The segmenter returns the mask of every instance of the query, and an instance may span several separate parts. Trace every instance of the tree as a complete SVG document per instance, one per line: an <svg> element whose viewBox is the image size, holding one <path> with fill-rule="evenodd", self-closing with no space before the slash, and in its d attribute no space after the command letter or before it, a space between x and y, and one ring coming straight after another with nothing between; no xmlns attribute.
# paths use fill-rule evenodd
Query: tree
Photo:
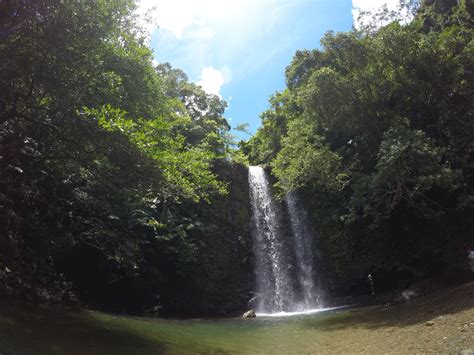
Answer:
<svg viewBox="0 0 474 355"><path fill-rule="evenodd" d="M155 261L148 258L156 248L165 247L170 252L180 240L180 254L192 254L194 242L187 240L187 226L193 222L180 214L179 205L186 202L197 208L197 201L208 200L226 192L226 185L218 179L214 164L226 155L228 125L222 115L226 104L217 97L206 94L194 84L188 82L184 73L167 65L153 66L151 53L133 14L136 5L131 0L66 2L58 0L25 1L9 0L0 4L0 179L0 260L0 267L13 271L3 281L1 292L22 295L36 293L35 297L67 297L67 292L56 270L64 270L74 282L77 291L91 303L103 305L114 286L128 282L135 286ZM147 304L156 302L157 282L147 282L143 292ZM158 243L157 239L172 240L169 244Z"/></svg>
<svg viewBox="0 0 474 355"><path fill-rule="evenodd" d="M262 127L244 147L251 162L269 167L283 193L296 189L303 189L306 202L318 231L319 240L341 273L366 272L376 269L387 271L422 264L420 254L437 255L447 246L458 248L472 233L473 225L462 218L473 211L473 187L472 152L474 103L473 46L474 32L470 2L433 1L424 3L418 8L413 21L404 24L385 11L395 21L381 25L377 18L369 26L342 33L328 32L322 40L320 49L298 51L286 70L287 88L284 93L285 99L277 102L272 97L270 110L262 114Z"/></svg>

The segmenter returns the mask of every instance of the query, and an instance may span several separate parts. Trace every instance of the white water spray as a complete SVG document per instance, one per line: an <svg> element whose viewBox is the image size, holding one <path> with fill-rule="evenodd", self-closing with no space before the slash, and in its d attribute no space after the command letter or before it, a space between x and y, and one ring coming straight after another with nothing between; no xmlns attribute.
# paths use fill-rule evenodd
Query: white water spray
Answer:
<svg viewBox="0 0 474 355"><path fill-rule="evenodd" d="M270 314L290 312L305 312L316 309L321 306L315 280L315 273L313 267L312 242L312 234L308 224L307 217L295 194L289 194L286 199L287 206L290 219L292 236L287 233L283 225L285 219L280 206L274 201L272 188L262 167L250 166L249 171L250 197L253 216L253 233L255 261L256 291L256 312L263 314Z"/></svg>
<svg viewBox="0 0 474 355"><path fill-rule="evenodd" d="M281 212L273 199L269 182L263 169L252 165L249 169L250 196L252 207L254 228L253 232L255 260L256 291L258 299L257 308L257 312L269 313L285 311L293 304L295 292L289 268L291 267L281 231Z"/></svg>
<svg viewBox="0 0 474 355"><path fill-rule="evenodd" d="M303 298L304 309L313 309L320 305L320 301L318 291L316 287L316 276L314 271L313 248L312 242L314 238L308 220L306 212L302 206L296 193L290 192L285 199L288 209L294 240L294 247L297 264L299 271L297 276L300 284Z"/></svg>

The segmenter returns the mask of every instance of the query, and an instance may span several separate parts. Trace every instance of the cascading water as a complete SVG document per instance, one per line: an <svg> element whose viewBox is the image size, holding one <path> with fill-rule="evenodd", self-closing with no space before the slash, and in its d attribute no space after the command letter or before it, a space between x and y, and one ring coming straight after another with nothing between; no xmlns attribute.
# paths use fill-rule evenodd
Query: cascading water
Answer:
<svg viewBox="0 0 474 355"><path fill-rule="evenodd" d="M312 243L313 239L313 234L309 226L308 219L306 212L302 207L296 192L291 192L286 196L285 201L287 206L294 238L294 247L297 264L299 268L298 279L301 286L303 305L304 309L313 309L320 305L320 301L318 292L315 281L316 275L315 275L313 255L313 247Z"/></svg>
<svg viewBox="0 0 474 355"><path fill-rule="evenodd" d="M253 232L255 260L255 267L257 302L257 312L270 313L286 311L294 302L295 293L293 280L290 274L290 262L288 254L288 249L284 244L284 239L281 232L281 212L273 199L271 188L265 173L261 167L251 166L249 170L250 197L252 207L254 227Z"/></svg>
<svg viewBox="0 0 474 355"><path fill-rule="evenodd" d="M253 216L253 231L255 262L256 290L256 310L260 313L272 313L302 311L316 308L319 304L318 294L315 282L315 272L313 268L312 242L312 234L307 222L307 217L300 205L296 194L292 193L285 198L294 239L288 238L282 224L284 220L280 206L274 201L272 190L265 172L261 167L251 166L249 172L250 197Z"/></svg>

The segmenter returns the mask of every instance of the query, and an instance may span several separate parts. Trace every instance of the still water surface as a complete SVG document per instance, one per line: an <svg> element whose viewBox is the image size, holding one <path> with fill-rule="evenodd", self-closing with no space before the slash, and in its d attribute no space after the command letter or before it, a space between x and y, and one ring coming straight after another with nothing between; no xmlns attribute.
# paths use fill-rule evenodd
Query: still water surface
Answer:
<svg viewBox="0 0 474 355"><path fill-rule="evenodd" d="M99 312L79 310L66 310L62 308L40 308L18 303L0 303L0 351L1 355L18 354L183 354L272 353L317 353L324 338L324 324L332 319L343 317L345 313L334 310L279 317L262 316L255 319L230 318L226 319L201 319L179 320L144 318L112 315Z"/></svg>

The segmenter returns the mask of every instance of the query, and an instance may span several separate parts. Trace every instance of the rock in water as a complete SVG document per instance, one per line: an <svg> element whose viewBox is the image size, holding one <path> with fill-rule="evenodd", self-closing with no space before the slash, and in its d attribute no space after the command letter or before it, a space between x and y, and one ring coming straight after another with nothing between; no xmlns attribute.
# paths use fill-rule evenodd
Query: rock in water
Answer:
<svg viewBox="0 0 474 355"><path fill-rule="evenodd" d="M246 312L245 312L242 317L243 318L255 318L256 316L256 315L254 311L255 310L250 310Z"/></svg>

